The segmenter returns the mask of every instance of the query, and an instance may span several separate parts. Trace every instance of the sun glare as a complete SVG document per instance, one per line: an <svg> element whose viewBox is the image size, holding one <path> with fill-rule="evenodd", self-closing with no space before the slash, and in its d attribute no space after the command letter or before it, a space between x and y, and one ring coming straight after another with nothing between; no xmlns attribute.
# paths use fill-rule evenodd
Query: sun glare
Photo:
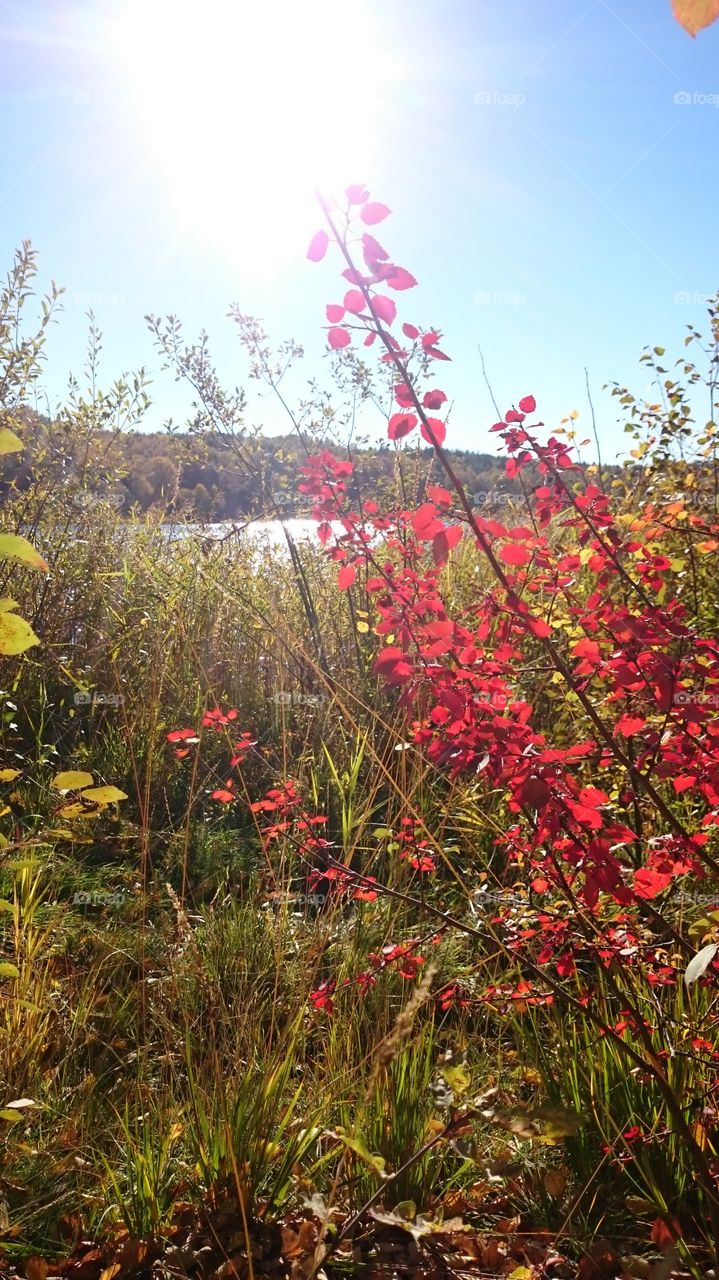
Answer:
<svg viewBox="0 0 719 1280"><path fill-rule="evenodd" d="M170 195L176 229L218 246L236 266L265 275L297 248L297 236L304 242L316 187L332 192L348 182L370 179L384 87L392 73L365 0L344 4L329 0L203 0L130 0L111 38L129 84L141 140Z"/></svg>

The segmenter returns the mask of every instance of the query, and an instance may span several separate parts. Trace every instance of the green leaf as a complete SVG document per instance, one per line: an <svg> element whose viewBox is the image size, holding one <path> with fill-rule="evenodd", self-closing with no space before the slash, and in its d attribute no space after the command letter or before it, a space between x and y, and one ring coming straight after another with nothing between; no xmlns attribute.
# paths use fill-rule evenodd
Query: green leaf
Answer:
<svg viewBox="0 0 719 1280"><path fill-rule="evenodd" d="M31 647L41 643L28 623L16 614L0 611L0 655L16 655L24 652Z"/></svg>
<svg viewBox="0 0 719 1280"><path fill-rule="evenodd" d="M465 1064L461 1063L453 1065L443 1065L441 1069L441 1075L450 1089L457 1098L461 1096L469 1089L471 1082L471 1076Z"/></svg>
<svg viewBox="0 0 719 1280"><path fill-rule="evenodd" d="M128 799L126 794L115 786L109 785L108 786L94 787L82 791L82 799L91 801L98 804L116 803Z"/></svg>
<svg viewBox="0 0 719 1280"><path fill-rule="evenodd" d="M53 789L63 792L69 791L80 790L94 784L94 778L89 772L83 771L65 771L57 774L53 779L51 785Z"/></svg>
<svg viewBox="0 0 719 1280"><path fill-rule="evenodd" d="M20 535L6 533L0 535L0 558L15 561L30 568L47 571L48 567L47 563L29 541Z"/></svg>
<svg viewBox="0 0 719 1280"><path fill-rule="evenodd" d="M14 979L20 977L20 971L15 965L9 962L0 962L0 978L10 978Z"/></svg>
<svg viewBox="0 0 719 1280"><path fill-rule="evenodd" d="M360 1135L349 1134L344 1128L338 1128L331 1136L338 1138L343 1144L351 1150L370 1167L383 1179L387 1176L385 1170L386 1160L379 1155L371 1153Z"/></svg>
<svg viewBox="0 0 719 1280"><path fill-rule="evenodd" d="M24 447L22 442L16 434L6 427L0 427L0 455L21 451Z"/></svg>

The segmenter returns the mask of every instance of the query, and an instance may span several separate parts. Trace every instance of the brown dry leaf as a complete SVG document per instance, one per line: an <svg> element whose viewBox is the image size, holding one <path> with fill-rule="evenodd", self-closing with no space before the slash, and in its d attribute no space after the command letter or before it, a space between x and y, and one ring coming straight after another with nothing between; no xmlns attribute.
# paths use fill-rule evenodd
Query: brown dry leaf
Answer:
<svg viewBox="0 0 719 1280"><path fill-rule="evenodd" d="M555 1199L559 1199L563 1194L567 1184L568 1176L568 1170L561 1168L553 1168L546 1171L543 1179L544 1187L548 1195Z"/></svg>
<svg viewBox="0 0 719 1280"><path fill-rule="evenodd" d="M99 1280L113 1280L121 1272L121 1265L118 1261L113 1261L105 1268L100 1273Z"/></svg>
<svg viewBox="0 0 719 1280"><path fill-rule="evenodd" d="M300 1245L298 1233L288 1227L283 1225L281 1228L281 1255L286 1261L291 1261L299 1257L303 1251Z"/></svg>
<svg viewBox="0 0 719 1280"><path fill-rule="evenodd" d="M117 1260L119 1265L123 1271L136 1268L146 1259L148 1252L148 1246L146 1242L138 1239L128 1238L123 1244L117 1256Z"/></svg>
<svg viewBox="0 0 719 1280"><path fill-rule="evenodd" d="M37 1256L31 1256L26 1259L24 1263L24 1270L27 1280L46 1280L49 1270L49 1264L45 1259Z"/></svg>
<svg viewBox="0 0 719 1280"><path fill-rule="evenodd" d="M306 1219L301 1223L298 1234L298 1242L300 1247L303 1252L312 1252L316 1246L319 1236L317 1225L310 1219Z"/></svg>

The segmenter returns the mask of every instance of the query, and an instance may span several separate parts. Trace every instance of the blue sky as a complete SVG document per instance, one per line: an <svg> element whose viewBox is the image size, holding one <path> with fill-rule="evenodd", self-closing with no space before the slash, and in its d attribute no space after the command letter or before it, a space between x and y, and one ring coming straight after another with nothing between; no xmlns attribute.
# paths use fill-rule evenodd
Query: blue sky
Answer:
<svg viewBox="0 0 719 1280"><path fill-rule="evenodd" d="M395 259L417 275L421 288L401 296L401 318L441 327L454 364L441 366L442 384L454 399L448 445L494 451L493 412L480 370L479 346L502 407L531 391L548 426L576 408L590 434L583 371L588 367L605 459L615 457L628 446L613 402L600 388L613 379L649 391L638 357L644 344L660 343L679 356L686 324L704 322L702 299L719 288L717 220L719 113L719 24L691 40L672 17L668 0L553 0L542 5L525 0L360 0L338 9L331 38L312 29L310 0L295 63L309 66L309 85L333 150L331 180L368 181L374 195L394 210L381 236ZM148 312L179 315L190 337L207 328L225 380L244 385L247 371L227 309L231 302L262 318L274 338L296 337L306 349L303 377L330 378L324 355L324 302L339 299L335 264L310 265L303 255L318 222L310 194L325 173L292 169L307 121L295 104L305 91L295 66L289 101L269 120L277 94L274 40L258 30L238 0L232 28L202 28L207 5L194 5L194 28L177 54L177 31L126 25L127 3L0 2L1 111L0 248L5 266L21 238L30 238L40 253L40 284L53 278L65 287L64 312L50 338L45 383L51 404L62 399L68 372L83 366L89 304L104 334L103 372L109 384L121 370L146 365L153 378L150 428L183 416L189 399L159 367L143 317ZM252 397L249 418L275 431L284 424L272 405ZM213 96L213 75L229 82L220 98ZM366 56L374 51L381 70L370 75ZM188 133L188 102L198 127ZM241 92L259 85L259 100Z"/></svg>

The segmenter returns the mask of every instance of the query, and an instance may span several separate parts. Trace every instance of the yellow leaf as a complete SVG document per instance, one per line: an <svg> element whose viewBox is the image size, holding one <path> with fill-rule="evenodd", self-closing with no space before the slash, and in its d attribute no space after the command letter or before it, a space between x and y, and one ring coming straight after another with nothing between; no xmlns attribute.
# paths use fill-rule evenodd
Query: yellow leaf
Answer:
<svg viewBox="0 0 719 1280"><path fill-rule="evenodd" d="M47 563L29 541L20 535L6 533L0 535L0 558L16 561L28 567L44 571L48 569Z"/></svg>
<svg viewBox="0 0 719 1280"><path fill-rule="evenodd" d="M20 776L21 771L16 769L7 768L0 770L0 782L9 782Z"/></svg>
<svg viewBox="0 0 719 1280"><path fill-rule="evenodd" d="M28 623L16 614L0 611L0 655L16 655L24 652L31 647L41 643Z"/></svg>
<svg viewBox="0 0 719 1280"><path fill-rule="evenodd" d="M95 810L90 810L80 802L75 802L64 806L57 811L57 816L67 820L72 820L79 817L89 817L94 816L100 812L99 808Z"/></svg>
<svg viewBox="0 0 719 1280"><path fill-rule="evenodd" d="M95 787L82 791L82 798L98 804L116 803L128 799L126 794L115 786L109 785L107 786Z"/></svg>
<svg viewBox="0 0 719 1280"><path fill-rule="evenodd" d="M53 779L51 784L52 788L61 792L80 790L94 784L94 779L91 773L84 771L65 771L57 774Z"/></svg>
<svg viewBox="0 0 719 1280"><path fill-rule="evenodd" d="M21 451L24 447L22 442L16 434L6 427L0 427L0 455Z"/></svg>

